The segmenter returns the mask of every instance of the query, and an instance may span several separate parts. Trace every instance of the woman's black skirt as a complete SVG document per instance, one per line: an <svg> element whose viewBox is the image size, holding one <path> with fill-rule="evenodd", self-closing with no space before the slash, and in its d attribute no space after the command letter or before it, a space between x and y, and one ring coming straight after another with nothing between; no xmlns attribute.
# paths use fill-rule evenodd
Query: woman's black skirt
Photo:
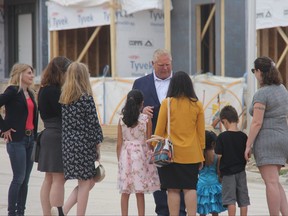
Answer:
<svg viewBox="0 0 288 216"><path fill-rule="evenodd" d="M57 118L50 118L52 119L43 120L45 129L42 134L40 141L40 150L38 166L38 171L45 172L54 172L61 173L65 171L63 171L62 150L62 128L61 119Z"/></svg>
<svg viewBox="0 0 288 216"><path fill-rule="evenodd" d="M199 163L193 164L185 164L173 163L160 168L158 168L159 178L160 176L161 188L164 189L195 189L196 191L196 186L198 181L199 165Z"/></svg>

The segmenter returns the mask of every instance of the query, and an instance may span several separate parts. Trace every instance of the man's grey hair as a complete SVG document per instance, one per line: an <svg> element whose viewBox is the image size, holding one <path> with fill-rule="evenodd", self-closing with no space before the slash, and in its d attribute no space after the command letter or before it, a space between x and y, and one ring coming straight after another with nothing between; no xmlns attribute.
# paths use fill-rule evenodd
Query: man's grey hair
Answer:
<svg viewBox="0 0 288 216"><path fill-rule="evenodd" d="M157 62L157 60L158 60L160 56L167 55L169 56L171 61L172 61L172 57L170 52L168 50L164 49L158 49L154 51L153 58L153 62Z"/></svg>

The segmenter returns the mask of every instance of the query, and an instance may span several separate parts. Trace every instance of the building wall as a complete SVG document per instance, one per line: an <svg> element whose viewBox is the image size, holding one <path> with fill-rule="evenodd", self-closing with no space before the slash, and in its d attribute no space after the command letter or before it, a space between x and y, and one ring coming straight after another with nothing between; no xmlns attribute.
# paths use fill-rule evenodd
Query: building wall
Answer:
<svg viewBox="0 0 288 216"><path fill-rule="evenodd" d="M232 77L241 77L246 71L246 24L245 26L246 20L246 0L230 0L225 2L225 60L225 75Z"/></svg>
<svg viewBox="0 0 288 216"><path fill-rule="evenodd" d="M187 0L181 0L180 4L179 1L175 0L173 2L173 9L171 12L171 50L173 61L173 69L176 71L181 70L186 72L190 74L195 74L194 68L196 63L196 58L192 56L191 50L192 46L192 41L195 36L192 33L191 29L192 17L192 9L191 2L193 1Z"/></svg>
<svg viewBox="0 0 288 216"><path fill-rule="evenodd" d="M221 0L180 0L182 1L172 0L173 5L173 9L171 13L171 48L173 59L173 70L183 70L192 75L194 74L201 73L201 71L197 71L196 66L197 55L196 50L196 5L211 4L216 3L215 22L215 71L209 71L217 75L221 75L221 39L220 34L221 22L220 18L221 14L220 8ZM246 0L230 0L225 2L225 22L225 60L224 58L225 66L225 76L234 77L241 77L245 73L246 63L246 43L245 39L246 35Z"/></svg>
<svg viewBox="0 0 288 216"><path fill-rule="evenodd" d="M0 79L3 79L4 75L5 65L5 47L4 30L4 4L3 0L0 0Z"/></svg>
<svg viewBox="0 0 288 216"><path fill-rule="evenodd" d="M4 12L5 16L4 20L5 32L4 38L5 36L5 67L4 71L0 72L0 76L1 82L7 82L9 76L9 72L13 64L17 62L24 61L19 58L23 57L23 53L32 53L32 63L28 62L22 62L30 64L35 68L36 75L37 77L36 81L40 79L40 75L43 69L48 63L48 47L47 8L45 4L46 0L2 0L4 3ZM20 20L22 16L27 14L32 16L31 22L32 37L27 38L23 38L27 34L23 34L27 30L23 29ZM24 46L20 47L20 38L22 42L26 40L28 45L32 41L31 46L27 47Z"/></svg>
<svg viewBox="0 0 288 216"><path fill-rule="evenodd" d="M37 53L40 54L36 56L40 56L38 64L40 66L36 69L38 69L38 74L41 73L48 63L49 59L49 51L48 46L49 48L48 29L48 25L47 8L46 3L45 5L46 0L39 0L38 10L39 12L39 22L37 26L38 26L39 30L38 29L39 38L37 41Z"/></svg>

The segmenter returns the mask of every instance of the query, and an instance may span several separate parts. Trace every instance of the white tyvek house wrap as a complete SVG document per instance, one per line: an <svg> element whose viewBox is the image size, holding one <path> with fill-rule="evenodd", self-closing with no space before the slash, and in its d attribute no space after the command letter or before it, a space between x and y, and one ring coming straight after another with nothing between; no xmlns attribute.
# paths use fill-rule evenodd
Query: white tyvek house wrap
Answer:
<svg viewBox="0 0 288 216"><path fill-rule="evenodd" d="M164 0L120 0L120 2L122 9L126 11L128 15L129 14L134 13L139 11L146 10L155 9L164 10ZM170 0L170 7L172 10L172 3Z"/></svg>
<svg viewBox="0 0 288 216"><path fill-rule="evenodd" d="M256 29L260 29L271 28L281 26L288 26L288 1L286 0L256 0Z"/></svg>
<svg viewBox="0 0 288 216"><path fill-rule="evenodd" d="M163 10L164 8L164 0L119 0L118 3L121 7L121 9L126 11L129 14L144 10L156 9ZM89 7L93 7L105 4L109 4L111 0L50 0L50 2L53 2L66 7L84 7L82 8ZM170 6L172 9L172 2Z"/></svg>
<svg viewBox="0 0 288 216"><path fill-rule="evenodd" d="M109 0L51 0L49 1L54 2L62 6L75 7L92 7L101 5L105 3L109 3L111 1Z"/></svg>

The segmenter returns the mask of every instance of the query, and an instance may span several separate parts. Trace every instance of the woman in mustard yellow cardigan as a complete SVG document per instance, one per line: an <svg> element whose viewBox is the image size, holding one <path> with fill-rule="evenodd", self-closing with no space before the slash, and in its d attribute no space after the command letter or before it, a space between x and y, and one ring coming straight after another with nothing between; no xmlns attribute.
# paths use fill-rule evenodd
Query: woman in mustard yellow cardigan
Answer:
<svg viewBox="0 0 288 216"><path fill-rule="evenodd" d="M185 203L188 215L196 215L197 203L196 187L198 179L198 172L201 167L204 160L203 151L205 147L205 131L204 112L202 104L198 99L195 93L192 82L188 74L182 71L179 71L174 74L171 80L166 97L170 97L170 138L173 144L174 150L174 162L159 169L159 175L162 189L167 189L168 193L168 204L170 215L178 215L180 206L180 191L183 190L185 199ZM162 102L156 127L155 134L163 137L167 137L167 98L162 101Z"/></svg>

